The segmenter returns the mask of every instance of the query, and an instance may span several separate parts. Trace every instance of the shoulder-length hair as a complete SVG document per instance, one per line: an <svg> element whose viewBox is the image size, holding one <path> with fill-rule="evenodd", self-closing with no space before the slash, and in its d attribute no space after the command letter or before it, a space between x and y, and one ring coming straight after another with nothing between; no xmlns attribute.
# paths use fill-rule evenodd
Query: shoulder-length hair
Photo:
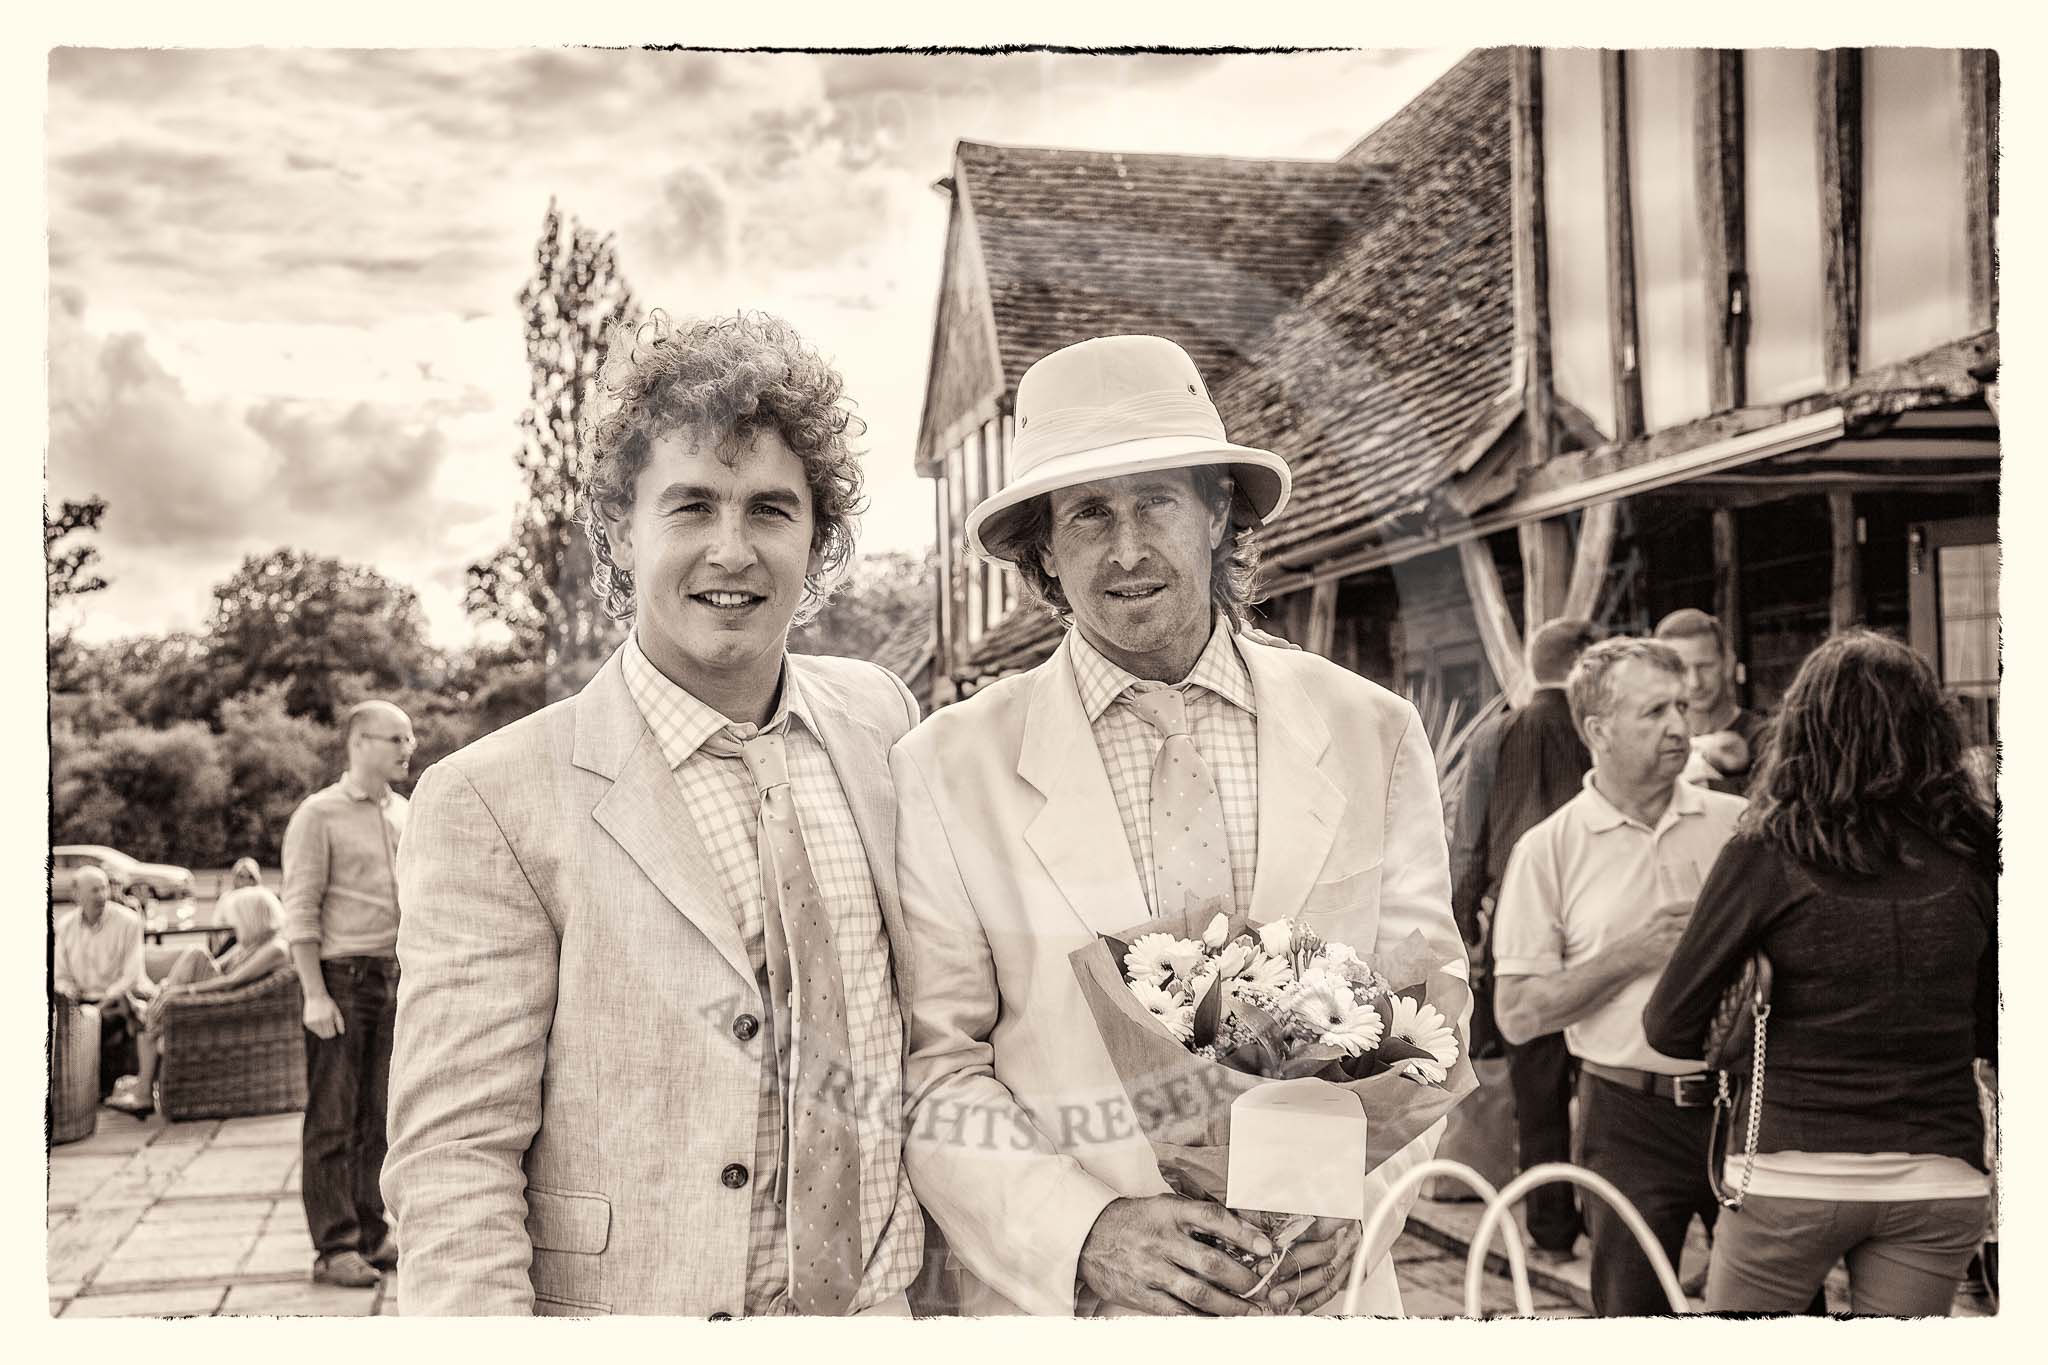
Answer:
<svg viewBox="0 0 2048 1365"><path fill-rule="evenodd" d="M1741 820L1745 829L1811 866L1868 875L1896 863L1905 832L1915 830L1961 857L1996 862L1998 840L1992 817L1976 796L1963 760L1962 725L1924 657L1897 641L1867 629L1853 629L1829 638L1804 661L1781 703Z"/></svg>
<svg viewBox="0 0 2048 1365"><path fill-rule="evenodd" d="M1227 499L1228 515L1225 533L1212 552L1210 586L1212 605L1238 628L1243 628L1255 601L1261 550L1258 539L1259 520L1249 501L1222 466L1195 466L1190 469L1198 499L1211 508ZM1024 504L1010 520L1012 529L1000 545L990 545L1013 561L1030 595L1064 623L1072 623L1072 608L1057 578L1046 571L1042 557L1052 544L1052 522L1049 496L1040 496Z"/></svg>
<svg viewBox="0 0 2048 1365"><path fill-rule="evenodd" d="M866 429L845 404L841 376L784 321L758 312L674 324L658 309L638 329L619 328L610 341L598 384L608 408L586 426L582 510L595 565L595 588L613 619L630 619L636 607L633 575L615 562L603 514L630 511L636 481L655 441L679 429L699 429L734 459L757 432L774 431L802 463L814 510L812 545L820 566L806 578L793 626L814 619L843 578L853 551L864 482L858 456L849 443Z"/></svg>

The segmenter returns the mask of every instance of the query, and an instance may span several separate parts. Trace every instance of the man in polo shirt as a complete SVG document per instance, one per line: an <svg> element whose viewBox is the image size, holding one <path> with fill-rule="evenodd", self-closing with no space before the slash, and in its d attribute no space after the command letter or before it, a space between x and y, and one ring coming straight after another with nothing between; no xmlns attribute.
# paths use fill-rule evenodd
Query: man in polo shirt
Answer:
<svg viewBox="0 0 2048 1365"><path fill-rule="evenodd" d="M1700 1061L1669 1059L1648 1046L1641 1012L1691 913L1691 897L1733 831L1744 801L1678 780L1689 756L1685 665L1673 649L1657 641L1621 637L1588 648L1566 684L1572 717L1594 758L1581 792L1518 841L1505 872L1494 924L1497 1022L1511 1045L1561 1029L1581 1071L1579 1094L1583 1165L1613 1183L1638 1208L1675 1268L1691 1218L1697 1214L1710 1229L1718 1208L1707 1178L1712 1089ZM1657 1278L1627 1225L1603 1200L1591 1199L1587 1210L1594 1308L1602 1317L1670 1312Z"/></svg>
<svg viewBox="0 0 2048 1365"><path fill-rule="evenodd" d="M396 858L408 803L390 787L406 777L415 742L408 716L389 701L359 703L346 714L347 769L340 781L309 796L292 816L282 849L286 935L303 991L308 1098L302 1137L302 1195L316 1256L313 1279L346 1287L373 1287L399 1255L385 1221L379 1178L386 1150L386 1099L395 1022L398 975L396 948L399 921Z"/></svg>

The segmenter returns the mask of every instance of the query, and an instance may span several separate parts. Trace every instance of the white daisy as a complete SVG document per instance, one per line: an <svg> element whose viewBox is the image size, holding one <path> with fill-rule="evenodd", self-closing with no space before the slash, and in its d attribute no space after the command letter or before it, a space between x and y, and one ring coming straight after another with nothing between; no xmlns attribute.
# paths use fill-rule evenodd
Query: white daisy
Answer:
<svg viewBox="0 0 2048 1365"><path fill-rule="evenodd" d="M1245 985L1265 994L1278 995L1294 982L1293 968L1283 957L1257 956L1241 973L1239 978Z"/></svg>
<svg viewBox="0 0 2048 1365"><path fill-rule="evenodd" d="M1317 1031L1319 1043L1340 1048L1348 1054L1355 1055L1376 1046L1380 1041L1381 1025L1377 1011L1357 1001L1348 981L1327 971L1310 970L1286 996L1286 1006Z"/></svg>
<svg viewBox="0 0 2048 1365"><path fill-rule="evenodd" d="M1173 946L1181 940L1159 932L1140 936L1130 945L1123 963L1127 977L1134 983L1143 982L1162 984L1173 972L1176 959Z"/></svg>
<svg viewBox="0 0 2048 1365"><path fill-rule="evenodd" d="M1429 1052L1437 1067L1446 1070L1456 1062L1458 1055L1456 1038L1449 1021L1432 1005L1425 1003L1419 1005L1409 997L1397 994L1390 997L1390 1036L1401 1039Z"/></svg>
<svg viewBox="0 0 2048 1365"><path fill-rule="evenodd" d="M1158 986L1147 982L1134 982L1130 988L1140 1004L1160 1022L1175 1038L1184 1043L1192 1037L1194 1011L1192 1006L1181 1004L1175 996Z"/></svg>

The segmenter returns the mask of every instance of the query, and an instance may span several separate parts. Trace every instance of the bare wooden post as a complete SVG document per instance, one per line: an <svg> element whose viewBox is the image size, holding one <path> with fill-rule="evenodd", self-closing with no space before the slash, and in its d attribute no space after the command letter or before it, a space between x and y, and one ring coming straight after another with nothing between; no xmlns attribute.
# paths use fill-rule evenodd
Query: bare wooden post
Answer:
<svg viewBox="0 0 2048 1365"><path fill-rule="evenodd" d="M1695 122L1696 169L1705 271L1707 354L1715 359L1710 375L1711 410L1718 412L1741 406L1746 400L1746 353L1749 294L1746 272L1746 224L1744 194L1744 120L1743 57L1741 52L1704 50L1698 54L1698 87Z"/></svg>
<svg viewBox="0 0 2048 1365"><path fill-rule="evenodd" d="M1514 296L1517 346L1523 356L1524 458L1532 468L1548 460L1553 450L1553 384L1548 296L1547 239L1542 132L1542 74L1540 49L1514 48L1511 60L1512 95L1511 110Z"/></svg>
<svg viewBox="0 0 2048 1365"><path fill-rule="evenodd" d="M1862 576L1852 492L1831 490L1827 495L1831 527L1832 561L1830 597L1830 631L1840 631L1858 623L1862 618Z"/></svg>
<svg viewBox="0 0 2048 1365"><path fill-rule="evenodd" d="M1819 149L1825 308L1824 350L1830 389L1845 388L1857 374L1861 305L1860 230L1862 114L1862 58L1860 49L1836 49L1819 53L1817 129Z"/></svg>
<svg viewBox="0 0 2048 1365"><path fill-rule="evenodd" d="M1489 664L1512 705L1519 705L1528 697L1521 637L1515 626L1491 553L1482 538L1462 540L1457 547L1469 598L1472 603L1481 642Z"/></svg>
<svg viewBox="0 0 2048 1365"><path fill-rule="evenodd" d="M1960 53L1965 145L1966 205L1972 328L1985 331L1997 326L1997 289L1994 226L1997 215L1997 155L1998 59L1995 51L1972 49Z"/></svg>
<svg viewBox="0 0 2048 1365"><path fill-rule="evenodd" d="M1533 633L1537 627L1563 613L1572 558L1568 528L1561 516L1523 524L1518 529L1524 576L1524 600L1523 623L1525 635Z"/></svg>
<svg viewBox="0 0 2048 1365"><path fill-rule="evenodd" d="M1619 503L1611 500L1585 508L1582 512L1569 585L1559 615L1594 620L1609 563L1615 534Z"/></svg>
<svg viewBox="0 0 2048 1365"><path fill-rule="evenodd" d="M1644 433L1643 403L1638 358L1638 334L1628 148L1625 53L1609 50L1601 53L1601 66L1609 314L1617 441L1629 441Z"/></svg>
<svg viewBox="0 0 2048 1365"><path fill-rule="evenodd" d="M1714 569L1714 594L1713 613L1719 621L1728 647L1740 661L1743 657L1745 639L1741 614L1739 546L1734 510L1717 506L1712 513L1712 538Z"/></svg>
<svg viewBox="0 0 2048 1365"><path fill-rule="evenodd" d="M1311 591L1307 637L1303 644L1304 649L1326 658L1331 657L1334 641L1338 581L1334 578L1316 582Z"/></svg>

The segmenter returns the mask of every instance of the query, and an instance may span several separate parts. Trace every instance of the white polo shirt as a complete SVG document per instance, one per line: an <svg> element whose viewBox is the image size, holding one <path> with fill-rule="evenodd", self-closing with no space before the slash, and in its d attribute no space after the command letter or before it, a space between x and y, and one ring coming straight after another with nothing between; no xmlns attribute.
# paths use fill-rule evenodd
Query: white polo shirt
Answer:
<svg viewBox="0 0 2048 1365"><path fill-rule="evenodd" d="M1550 975L1590 960L1635 930L1669 893L1659 891L1658 867L1691 864L1694 886L1704 881L1746 804L1744 799L1675 780L1673 799L1654 829L1621 812L1598 791L1590 771L1579 794L1518 840L1508 862L1497 904L1493 944L1497 977ZM1648 1047L1640 1018L1660 973L1652 971L1628 983L1607 1002L1564 1029L1569 1050L1584 1061L1669 1074L1700 1071L1701 1063L1670 1058Z"/></svg>

